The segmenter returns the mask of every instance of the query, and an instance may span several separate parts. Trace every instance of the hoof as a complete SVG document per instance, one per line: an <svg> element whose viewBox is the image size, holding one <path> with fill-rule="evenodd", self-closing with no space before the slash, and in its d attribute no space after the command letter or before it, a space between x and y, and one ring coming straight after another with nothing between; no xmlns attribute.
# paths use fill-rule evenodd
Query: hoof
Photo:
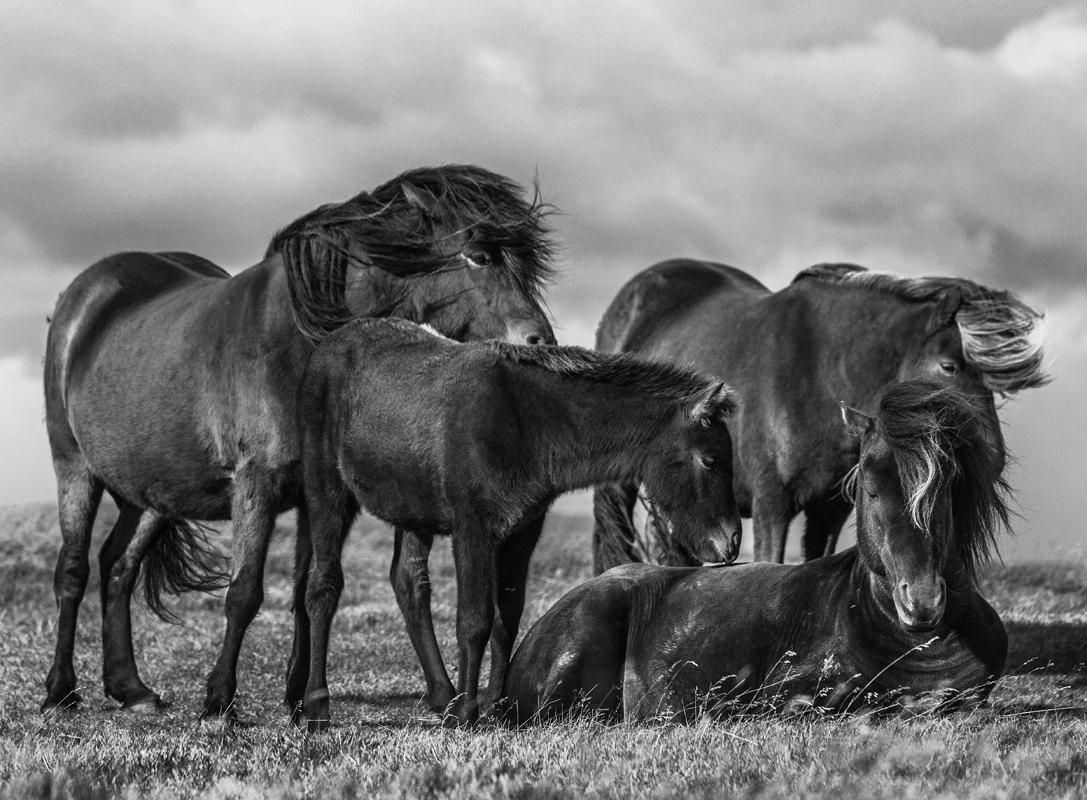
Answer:
<svg viewBox="0 0 1087 800"><path fill-rule="evenodd" d="M71 691L57 698L50 696L40 705L40 712L43 714L49 714L59 712L72 712L77 711L82 703L82 697L77 691Z"/></svg>
<svg viewBox="0 0 1087 800"><path fill-rule="evenodd" d="M474 701L468 701L461 697L457 697L443 716L442 725L446 728L469 728L474 727L478 719L478 704Z"/></svg>
<svg viewBox="0 0 1087 800"><path fill-rule="evenodd" d="M454 699L455 695L453 688L451 687L431 691L424 696L423 701L430 710L440 715L445 715Z"/></svg>
<svg viewBox="0 0 1087 800"><path fill-rule="evenodd" d="M155 693L149 696L126 702L122 705L122 709L133 714L138 715L153 716L161 713L171 705L164 701Z"/></svg>
<svg viewBox="0 0 1087 800"><path fill-rule="evenodd" d="M331 719L312 719L306 718L306 730L310 733L321 733L327 730L331 727Z"/></svg>

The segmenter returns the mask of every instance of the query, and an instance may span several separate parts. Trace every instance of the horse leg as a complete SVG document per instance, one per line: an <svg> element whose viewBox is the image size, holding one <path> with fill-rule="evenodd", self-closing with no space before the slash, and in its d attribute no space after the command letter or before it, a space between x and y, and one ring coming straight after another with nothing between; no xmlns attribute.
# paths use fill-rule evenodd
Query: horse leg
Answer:
<svg viewBox="0 0 1087 800"><path fill-rule="evenodd" d="M852 508L850 504L839 496L805 507L805 528L802 541L804 561L834 554L840 532Z"/></svg>
<svg viewBox="0 0 1087 800"><path fill-rule="evenodd" d="M123 708L139 711L154 711L164 707L160 697L140 680L134 657L130 608L131 594L138 578L142 559L166 526L166 519L153 511L143 511L129 504L122 504L120 516L99 554L102 604L103 682L105 693L123 704Z"/></svg>
<svg viewBox="0 0 1087 800"><path fill-rule="evenodd" d="M289 661L286 682L285 703L291 714L292 721L297 721L308 678L310 654L310 635L309 618L306 612L305 603L309 572L312 560L312 545L310 531L309 515L304 505L298 508L293 585L292 611L294 622L294 630L291 655Z"/></svg>
<svg viewBox="0 0 1087 800"><path fill-rule="evenodd" d="M594 574L599 574L617 565L639 561L634 549L635 533L633 522L633 510L637 494L637 487L628 485L605 485L594 489L593 502L594 525L593 538L593 564Z"/></svg>
<svg viewBox="0 0 1087 800"><path fill-rule="evenodd" d="M771 561L783 564L789 523L794 514L783 487L776 485L755 490L752 505L754 548L754 557L756 561Z"/></svg>
<svg viewBox="0 0 1087 800"><path fill-rule="evenodd" d="M496 557L497 597L497 615L491 637L491 666L488 687L481 703L482 710L490 708L502 696L505 680L524 607L530 559L539 540L546 514L546 509L517 527L499 546Z"/></svg>
<svg viewBox="0 0 1087 800"><path fill-rule="evenodd" d="M41 706L42 711L73 706L82 700L77 692L73 656L78 612L89 575L89 547L94 521L103 491L103 484L90 472L89 465L80 457L54 461L58 484L58 519L63 539L54 574L54 592L58 609L57 640L53 663L46 680L47 695Z"/></svg>
<svg viewBox="0 0 1087 800"><path fill-rule="evenodd" d="M458 693L452 705L451 713L442 720L447 727L474 723L478 717L478 690L482 657L493 627L496 597L494 532L482 525L468 511L457 522L453 531L453 550L457 580Z"/></svg>
<svg viewBox="0 0 1087 800"><path fill-rule="evenodd" d="M250 464L236 471L232 502L232 571L225 604L226 628L223 644L217 661L207 680L207 692L203 713L204 717L220 715L235 716L234 702L237 682L237 664L243 639L248 626L258 611L263 599L263 574L267 550L275 519L271 482L266 472Z"/></svg>
<svg viewBox="0 0 1087 800"><path fill-rule="evenodd" d="M305 608L309 620L310 652L309 674L303 701L303 715L307 722L307 729L312 732L324 730L330 725L330 697L326 674L331 622L336 610L344 583L341 561L343 546L358 508L351 496L338 504L327 503L316 506L313 500L336 495L328 492L311 491L307 484L307 506L311 515L312 568L306 589Z"/></svg>
<svg viewBox="0 0 1087 800"><path fill-rule="evenodd" d="M433 532L407 530L397 527L395 531L394 555L390 571L390 580L411 641L423 670L427 686L426 704L433 711L443 713L453 699L454 689L445 666L435 634L431 609L431 592L428 561L433 541Z"/></svg>

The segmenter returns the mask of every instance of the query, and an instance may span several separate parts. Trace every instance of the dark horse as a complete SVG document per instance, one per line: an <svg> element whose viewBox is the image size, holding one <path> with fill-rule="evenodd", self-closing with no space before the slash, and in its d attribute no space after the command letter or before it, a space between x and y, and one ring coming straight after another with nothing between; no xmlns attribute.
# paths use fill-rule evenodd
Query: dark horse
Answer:
<svg viewBox="0 0 1087 800"><path fill-rule="evenodd" d="M62 543L54 579L59 612L56 650L43 709L79 702L72 657L77 614L87 581L91 527L104 489L115 498L121 513L100 554L105 692L128 707L155 708L160 700L139 678L132 653L129 598L144 559L145 592L152 608L162 611L161 591L211 587L223 579L205 538L188 520L232 519L234 536L223 648L208 680L205 714L230 713L236 687L236 664L244 632L262 602L264 561L275 515L302 502L296 405L299 380L317 341L353 317L393 315L428 323L443 333L459 339L505 338L518 343L553 342L553 333L538 300L553 250L545 223L546 205L524 199L521 187L506 178L470 165L411 170L367 193L310 212L274 235L263 261L233 277L209 261L187 253L124 253L101 260L77 277L59 299L49 330L45 369L47 424L58 488ZM305 508L298 513L299 547L309 550Z"/></svg>
<svg viewBox="0 0 1087 800"><path fill-rule="evenodd" d="M309 662L293 661L288 683L288 703L299 703L311 729L322 729L330 720L326 670L330 626L342 588L341 547L360 506L401 529L451 535L457 580L458 691L446 723L471 723L479 714L477 695L483 651L491 638L492 658L490 700L500 692L523 608L528 564L540 529L524 529L523 520L537 518L559 493L605 481L641 481L692 550L709 561L735 557L741 528L729 477L732 451L725 418L735 408L731 391L721 383L680 368L623 355L604 355L573 347L454 343L407 322L363 319L335 331L317 348L302 381L299 404L306 507L310 513L313 563L301 565L296 574L309 577L305 600L311 646ZM450 684L431 628L416 629L417 615L406 613L410 634L431 687Z"/></svg>
<svg viewBox="0 0 1087 800"><path fill-rule="evenodd" d="M993 417L972 398L927 380L894 384L884 395L875 419L842 405L847 432L860 441L860 458L851 479L857 511L858 545L835 555L796 565L757 563L735 567L691 568L630 564L612 570L571 590L530 629L509 667L506 690L511 718L527 722L575 711L580 704L611 719L688 719L701 712L725 714L800 702L845 712L863 705L916 705L946 709L985 698L1004 669L1008 639L999 617L975 589L976 570L988 559L996 532L1007 523L1006 486L1001 476L1003 457L992 434Z"/></svg>
<svg viewBox="0 0 1087 800"><path fill-rule="evenodd" d="M753 516L755 559L783 562L789 520L805 511L804 558L832 554L850 506L841 493L841 481L857 458L857 442L830 422L840 400L870 412L886 386L897 379L928 378L977 398L990 418L995 447L1004 452L992 393L1008 394L1044 384L1039 315L1008 292L990 290L968 280L942 277L908 278L873 272L849 264L821 264L802 271L787 288L773 293L750 275L722 264L673 259L646 269L623 287L606 312L598 329L597 349L607 352L629 352L676 361L729 380L743 399L734 424L736 494L743 516ZM597 571L637 559L633 546L635 486L598 488L594 497L594 558ZM671 548L670 563L690 564L680 548Z"/></svg>

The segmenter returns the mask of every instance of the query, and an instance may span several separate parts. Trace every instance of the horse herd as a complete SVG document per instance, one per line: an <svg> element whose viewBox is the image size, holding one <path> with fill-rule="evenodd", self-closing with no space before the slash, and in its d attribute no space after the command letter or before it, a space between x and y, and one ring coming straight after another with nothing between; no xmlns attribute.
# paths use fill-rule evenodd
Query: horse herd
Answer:
<svg viewBox="0 0 1087 800"><path fill-rule="evenodd" d="M60 618L43 711L79 704L73 658L77 614L88 579L92 524L104 491L116 501L119 516L100 552L104 692L128 709L155 710L162 702L136 671L129 604L140 578L150 608L167 616L162 594L226 586L224 640L208 681L203 714L232 716L242 638L262 603L264 564L276 514L297 508L293 643L284 695L293 719L319 731L331 720L326 670L330 627L344 582L340 552L355 517L363 508L395 527L391 582L426 679L426 702L450 725L471 724L484 712L518 724L583 712L614 719L685 719L795 701L838 710L921 697L947 708L984 699L1003 669L1008 644L1001 621L975 590L975 577L1008 520L1005 452L994 397L1045 384L1037 313L1010 294L954 278L901 278L842 264L817 264L778 293L731 266L687 260L658 263L624 285L600 323L596 351L557 345L541 301L554 256L547 205L504 177L472 165L414 169L347 201L318 208L276 233L262 261L234 276L193 254L129 252L107 257L80 274L60 297L50 322L45 365L46 423L57 480L61 543L54 583ZM528 565L550 504L564 491L594 486L594 578L573 589L542 617L513 652L525 600ZM433 630L427 562L434 535L451 535L457 585L457 685L450 680ZM634 509L644 495L666 567L639 563ZM781 565L788 523L805 512L804 564ZM230 569L196 520L232 520ZM756 563L736 566L743 516L753 517ZM855 506L858 546L834 553L839 530ZM489 685L479 688L487 643L491 652Z"/></svg>

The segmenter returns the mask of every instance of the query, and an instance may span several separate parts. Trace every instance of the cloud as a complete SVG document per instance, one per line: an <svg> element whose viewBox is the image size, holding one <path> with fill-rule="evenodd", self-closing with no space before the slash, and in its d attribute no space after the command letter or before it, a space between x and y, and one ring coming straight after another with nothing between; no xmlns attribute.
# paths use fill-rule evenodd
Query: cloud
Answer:
<svg viewBox="0 0 1087 800"><path fill-rule="evenodd" d="M1087 281L1086 160L1087 12L1040 1L852 0L831 4L759 4L750 2L485 4L324 3L313 6L198 1L180 4L34 3L7 8L0 36L0 263L6 291L0 294L0 351L32 366L40 356L44 316L75 271L114 251L139 248L192 250L235 270L257 261L273 231L320 203L343 198L418 164L477 162L527 183L537 172L545 196L565 212L555 220L566 270L550 297L561 340L590 345L596 322L625 279L657 260L689 255L734 263L778 289L801 267L820 260L849 260L896 272L964 275L997 287L1016 289L1060 319L1050 349L1059 364L1082 364L1083 294ZM19 389L11 414L37 418L37 394Z"/></svg>

